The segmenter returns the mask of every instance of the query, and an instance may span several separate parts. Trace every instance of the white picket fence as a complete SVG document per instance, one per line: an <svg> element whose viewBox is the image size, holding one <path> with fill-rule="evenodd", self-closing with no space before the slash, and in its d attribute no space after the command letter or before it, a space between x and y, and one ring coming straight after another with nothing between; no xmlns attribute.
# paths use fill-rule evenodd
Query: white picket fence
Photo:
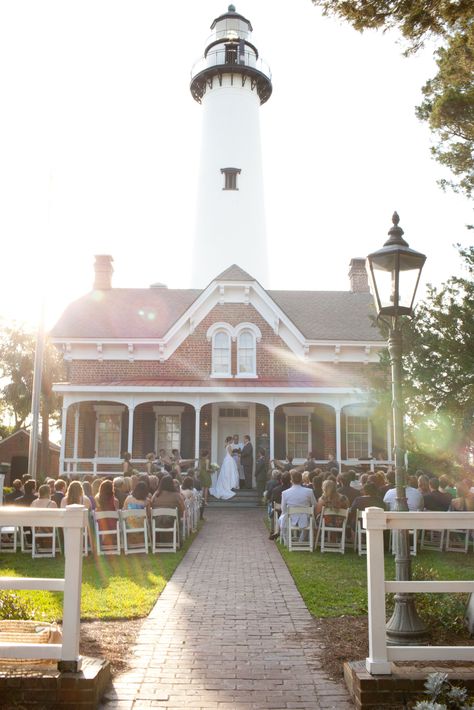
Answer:
<svg viewBox="0 0 474 710"><path fill-rule="evenodd" d="M62 644L31 644L27 643L15 644L0 641L0 658L25 659L44 659L57 660L63 669L80 670L81 662L79 653L81 588L82 580L82 558L83 530L87 523L87 509L80 505L72 505L62 509L35 509L11 506L0 506L0 527L21 526L33 527L60 528L64 529L65 567L64 578L0 577L0 590L43 590L63 592Z"/></svg>
<svg viewBox="0 0 474 710"><path fill-rule="evenodd" d="M390 593L408 592L413 593L466 593L474 592L474 581L385 581L384 564L384 530L402 529L407 530L474 530L474 512L386 512L378 508L368 508L363 513L363 524L367 531L368 610L369 626L369 656L366 660L366 668L372 675L391 674L391 661L445 661L456 660L474 662L474 646L388 646L386 638L386 613L385 594Z"/></svg>

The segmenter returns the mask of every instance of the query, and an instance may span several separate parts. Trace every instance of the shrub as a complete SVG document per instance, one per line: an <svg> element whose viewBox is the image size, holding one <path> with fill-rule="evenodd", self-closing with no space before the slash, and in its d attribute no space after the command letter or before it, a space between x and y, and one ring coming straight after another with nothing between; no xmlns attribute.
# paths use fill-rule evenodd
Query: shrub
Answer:
<svg viewBox="0 0 474 710"><path fill-rule="evenodd" d="M10 590L0 591L0 620L30 620L34 618L35 614L35 610L29 601L22 597L18 594Z"/></svg>
<svg viewBox="0 0 474 710"><path fill-rule="evenodd" d="M474 706L468 697L467 690L451 684L446 673L434 673L429 675L425 683L425 692L429 697L428 701L424 700L416 703L413 710L474 710Z"/></svg>

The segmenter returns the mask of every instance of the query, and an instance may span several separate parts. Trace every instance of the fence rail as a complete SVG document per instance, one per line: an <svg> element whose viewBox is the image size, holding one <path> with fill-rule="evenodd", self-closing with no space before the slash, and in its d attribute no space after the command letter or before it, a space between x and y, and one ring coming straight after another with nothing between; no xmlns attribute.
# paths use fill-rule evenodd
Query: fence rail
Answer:
<svg viewBox="0 0 474 710"><path fill-rule="evenodd" d="M390 512L386 512L379 508L367 508L363 513L363 525L367 532L368 611L369 623L369 656L366 660L366 668L371 675L392 674L391 661L424 661L447 660L474 661L474 646L388 646L386 636L386 611L385 594L394 592L401 593L451 593L474 592L474 581L385 581L384 564L384 531L397 529L412 530L474 530L474 512Z"/></svg>
<svg viewBox="0 0 474 710"><path fill-rule="evenodd" d="M87 523L87 509L80 505L72 505L59 510L10 507L4 506L0 507L0 528L11 527L49 527L62 528L64 532L65 573L63 578L0 577L0 590L37 590L58 591L64 593L63 610L62 644L39 644L0 642L0 657L16 659L44 659L57 660L62 670L80 671L81 661L79 653L80 625L80 609L82 574L82 556L83 530Z"/></svg>

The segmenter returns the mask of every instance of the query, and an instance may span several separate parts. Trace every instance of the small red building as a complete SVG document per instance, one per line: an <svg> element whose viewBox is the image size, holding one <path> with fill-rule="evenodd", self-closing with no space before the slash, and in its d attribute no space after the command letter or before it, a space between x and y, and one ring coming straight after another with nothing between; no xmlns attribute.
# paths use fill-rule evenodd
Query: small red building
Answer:
<svg viewBox="0 0 474 710"><path fill-rule="evenodd" d="M5 480L5 485L10 485L13 480L28 472L28 463L30 432L24 429L20 429L11 435L0 441L0 464L9 464L10 468ZM49 466L47 472L42 463L41 438L38 443L37 462L37 469L38 473L57 477L59 470L60 447L50 442L49 445Z"/></svg>
<svg viewBox="0 0 474 710"><path fill-rule="evenodd" d="M94 289L68 306L51 333L54 344L63 351L68 373L67 382L56 384L55 390L63 395L63 424L60 471L119 471L122 451L130 451L135 462L143 462L150 451L179 449L183 458L197 458L201 449L209 449L213 463L222 460L225 436L249 434L255 446L263 445L270 457L283 458L287 452L301 462L311 450L319 462L326 462L330 453L345 466L383 451L383 460L391 460L391 425L372 416L367 374L379 362L379 352L386 345L370 317L373 300L369 291L364 259L351 260L349 291L310 291L266 290L251 276L235 264L216 277L205 289L169 289L161 284L145 289L112 288L112 257L96 257Z"/></svg>

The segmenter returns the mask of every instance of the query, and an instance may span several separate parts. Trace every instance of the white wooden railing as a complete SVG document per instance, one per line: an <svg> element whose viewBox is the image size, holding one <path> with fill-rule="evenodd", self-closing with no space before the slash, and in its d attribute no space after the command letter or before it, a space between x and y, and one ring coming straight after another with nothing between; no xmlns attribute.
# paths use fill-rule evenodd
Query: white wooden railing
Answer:
<svg viewBox="0 0 474 710"><path fill-rule="evenodd" d="M79 653L81 587L82 579L82 560L83 530L87 523L87 509L80 505L72 505L62 509L35 509L3 505L0 509L0 527L55 527L64 529L65 565L64 578L0 577L0 590L42 590L63 592L63 608L62 643L44 644L14 644L0 641L0 657L22 659L49 659L58 661L61 670L80 670L81 660Z"/></svg>
<svg viewBox="0 0 474 710"><path fill-rule="evenodd" d="M474 530L474 512L386 512L378 508L368 508L363 513L363 524L367 531L368 610L369 628L369 656L366 660L366 668L372 675L391 674L391 661L425 661L449 660L474 661L474 646L388 646L386 636L386 613L385 594L390 593L464 593L474 592L474 581L385 581L384 566L384 530L400 529L409 530Z"/></svg>

